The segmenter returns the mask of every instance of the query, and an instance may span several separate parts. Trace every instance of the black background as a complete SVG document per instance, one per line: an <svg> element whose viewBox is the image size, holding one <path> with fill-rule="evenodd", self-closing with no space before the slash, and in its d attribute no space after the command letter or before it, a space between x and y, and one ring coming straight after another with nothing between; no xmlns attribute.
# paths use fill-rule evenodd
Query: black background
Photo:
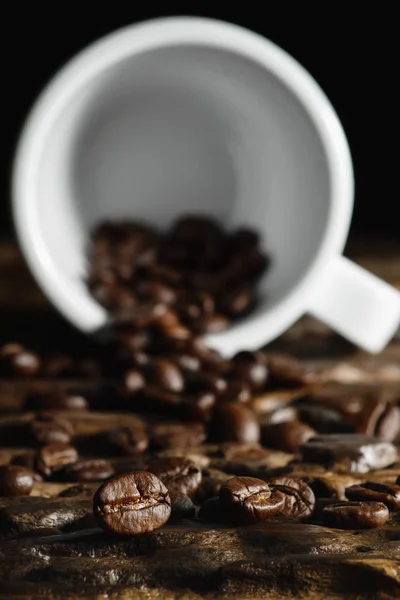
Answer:
<svg viewBox="0 0 400 600"><path fill-rule="evenodd" d="M9 184L11 163L17 137L28 110L42 87L66 60L93 40L115 29L136 21L160 16L181 14L207 16L231 21L263 34L285 49L306 67L320 84L332 102L343 124L351 147L356 177L356 202L352 231L384 232L388 234L400 234L400 222L396 215L399 198L397 181L398 133L398 99L394 92L398 74L398 32L397 19L387 3L373 3L374 10L368 11L363 4L352 13L356 4L318 3L282 3L276 8L267 4L238 3L236 8L216 3L171 3L138 5L134 3L106 3L102 9L97 3L82 2L76 5L55 3L32 8L16 3L11 7L8 20L3 20L3 38L7 45L2 57L4 66L2 159L1 178L3 197L0 207L0 232L5 233L12 231L9 207Z"/></svg>

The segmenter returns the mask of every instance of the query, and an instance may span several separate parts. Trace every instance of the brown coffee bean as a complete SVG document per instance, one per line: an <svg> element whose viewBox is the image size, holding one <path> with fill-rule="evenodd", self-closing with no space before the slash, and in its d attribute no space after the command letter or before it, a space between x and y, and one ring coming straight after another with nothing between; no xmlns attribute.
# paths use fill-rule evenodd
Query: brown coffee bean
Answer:
<svg viewBox="0 0 400 600"><path fill-rule="evenodd" d="M384 440L391 441L395 440L400 430L400 408L392 403L383 401L378 399L368 401L359 416L356 428L356 433L368 435L374 435Z"/></svg>
<svg viewBox="0 0 400 600"><path fill-rule="evenodd" d="M283 406L269 413L265 414L261 417L261 421L262 425L272 425L281 423L285 422L289 422L298 421L299 413L298 409L293 406ZM252 405L253 408L253 402Z"/></svg>
<svg viewBox="0 0 400 600"><path fill-rule="evenodd" d="M38 355L34 352L23 348L19 350L14 349L8 345L8 349L7 351L7 344L2 357L0 360L0 367L2 372L8 376L25 377L31 377L37 375L41 368L41 361Z"/></svg>
<svg viewBox="0 0 400 600"><path fill-rule="evenodd" d="M29 469L25 467L13 465L7 465L3 466L0 466L0 496L28 496L33 488L34 482L33 472Z"/></svg>
<svg viewBox="0 0 400 600"><path fill-rule="evenodd" d="M52 393L34 393L27 396L25 403L25 410L44 410L81 411L87 410L89 408L89 404L86 398L77 392L72 391L64 394Z"/></svg>
<svg viewBox="0 0 400 600"><path fill-rule="evenodd" d="M136 329L132 327L122 327L115 327L115 333L117 338L117 342L123 347L132 351L132 353L142 350L148 347L150 343L151 338L148 330L144 329ZM132 358L131 354L128 358Z"/></svg>
<svg viewBox="0 0 400 600"><path fill-rule="evenodd" d="M69 465L63 469L61 477L64 481L85 482L95 482L104 480L109 478L115 474L114 468L108 460L102 459L87 459L85 460L79 460L73 464Z"/></svg>
<svg viewBox="0 0 400 600"><path fill-rule="evenodd" d="M49 477L59 470L67 465L74 463L78 460L78 454L75 448L67 444L55 443L44 446L36 452L36 468L44 477Z"/></svg>
<svg viewBox="0 0 400 600"><path fill-rule="evenodd" d="M325 406L341 413L344 418L354 419L360 413L364 405L364 400L361 396L355 395L349 395L333 391L328 388L327 391L323 389L317 393L312 395L310 398L315 404Z"/></svg>
<svg viewBox="0 0 400 600"><path fill-rule="evenodd" d="M155 475L164 483L168 490L172 500L180 496L187 496L192 497L199 487L201 482L202 476L201 470L193 462L182 457L168 457L152 460L148 466L148 470Z"/></svg>
<svg viewBox="0 0 400 600"><path fill-rule="evenodd" d="M37 414L35 418L31 423L30 426L31 433L35 443L41 445L45 445L55 443L61 443L68 444L71 440L74 434L74 430L72 424L66 419L64 419L51 412L43 412Z"/></svg>
<svg viewBox="0 0 400 600"><path fill-rule="evenodd" d="M390 511L395 511L400 510L400 485L392 484L389 483L383 484L370 481L359 485L353 485L345 489L345 494L348 499L352 501L371 501L380 502L386 505Z"/></svg>
<svg viewBox="0 0 400 600"><path fill-rule="evenodd" d="M219 397L219 402L235 402L246 403L250 402L252 395L251 390L249 385L242 381L238 380L232 380L228 382L226 390L221 393Z"/></svg>
<svg viewBox="0 0 400 600"><path fill-rule="evenodd" d="M280 387L304 386L317 383L318 381L316 374L293 358L282 355L269 355L267 358L270 375L270 385Z"/></svg>
<svg viewBox="0 0 400 600"><path fill-rule="evenodd" d="M213 424L213 429L215 437L222 441L226 441L250 443L258 442L260 438L260 426L254 413L246 406L240 403L227 402L221 405L216 408Z"/></svg>
<svg viewBox="0 0 400 600"><path fill-rule="evenodd" d="M285 502L281 512L283 516L296 518L302 520L309 519L313 513L315 502L315 497L311 488L301 479L295 477L284 476L271 479L266 482L271 488L275 488L285 495Z"/></svg>
<svg viewBox="0 0 400 600"><path fill-rule="evenodd" d="M192 423L182 424L167 423L156 425L152 428L151 437L152 442L155 447L160 449L175 448L186 448L192 446L197 446L203 443L206 438L205 428L203 423Z"/></svg>
<svg viewBox="0 0 400 600"><path fill-rule="evenodd" d="M301 446L301 450L303 461L307 462L323 464L330 468L347 470L352 473L366 473L370 470L374 470L383 469L394 463L397 459L397 451L394 445L389 442L381 440L375 437L352 434L330 434L328 435L321 435L311 438Z"/></svg>
<svg viewBox="0 0 400 600"><path fill-rule="evenodd" d="M228 462L224 467L225 470L231 473L238 473L251 476L255 474L258 469L269 466L271 462L271 451L265 449L258 446L258 444L244 444L226 443L221 446L221 452Z"/></svg>
<svg viewBox="0 0 400 600"><path fill-rule="evenodd" d="M172 287L161 281L154 279L140 281L135 288L135 291L139 297L145 300L157 302L167 305L176 303L177 295L175 291Z"/></svg>
<svg viewBox="0 0 400 600"><path fill-rule="evenodd" d="M232 516L237 523L248 524L263 521L279 513L283 508L285 504L285 495L276 489L271 489L265 481L250 477L234 477L227 480L221 487L219 496L221 503Z"/></svg>
<svg viewBox="0 0 400 600"><path fill-rule="evenodd" d="M96 521L104 530L123 535L131 535L148 533L164 525L171 515L171 503L167 488L155 475L145 471L130 472L106 481L96 492L93 502L93 510Z"/></svg>
<svg viewBox="0 0 400 600"><path fill-rule="evenodd" d="M202 317L197 321L196 326L196 330L202 333L207 334L211 334L218 333L227 329L230 323L228 318L221 314L217 313L213 313Z"/></svg>
<svg viewBox="0 0 400 600"><path fill-rule="evenodd" d="M266 386L269 375L269 371L263 353L259 352L250 352L245 351L237 353L232 361L232 377L236 379L243 380L250 386L253 391L260 391Z"/></svg>
<svg viewBox="0 0 400 600"><path fill-rule="evenodd" d="M25 467L31 472L34 480L39 482L43 481L43 477L40 475L36 469L36 452L30 451L23 454L13 456L11 461L11 465L16 465L20 466Z"/></svg>
<svg viewBox="0 0 400 600"><path fill-rule="evenodd" d="M170 354L166 356L167 359L173 362L183 371L189 371L196 372L200 370L201 364L199 358L191 354L185 352L180 354Z"/></svg>
<svg viewBox="0 0 400 600"><path fill-rule="evenodd" d="M143 406L148 409L160 411L170 411L175 408L179 407L182 403L182 397L180 394L168 391L160 387L147 385L143 391Z"/></svg>
<svg viewBox="0 0 400 600"><path fill-rule="evenodd" d="M341 502L325 507L322 511L322 518L323 522L326 526L341 529L363 529L379 527L385 523L389 516L388 508L383 504L379 502Z"/></svg>
<svg viewBox="0 0 400 600"><path fill-rule="evenodd" d="M150 265L148 269L149 275L153 278L167 283L172 285L176 285L180 283L182 279L182 274L176 269L174 267L155 263Z"/></svg>
<svg viewBox="0 0 400 600"><path fill-rule="evenodd" d="M172 392L181 392L184 387L184 380L180 369L174 362L163 359L157 359L152 364L150 368L150 376L151 384L162 389Z"/></svg>
<svg viewBox="0 0 400 600"><path fill-rule="evenodd" d="M134 455L142 453L146 451L149 445L149 438L145 429L140 427L131 427L128 426L124 427L119 427L108 430L105 435L106 439L106 445L115 453L119 455Z"/></svg>
<svg viewBox="0 0 400 600"><path fill-rule="evenodd" d="M330 407L310 402L300 402L297 406L297 411L299 419L312 427L320 433L349 433L354 431L354 423L348 419L344 419L340 412Z"/></svg>
<svg viewBox="0 0 400 600"><path fill-rule="evenodd" d="M222 311L230 317L235 318L242 316L249 312L251 308L253 308L255 304L255 297L252 288L247 285L227 294L223 300L221 305Z"/></svg>
<svg viewBox="0 0 400 600"><path fill-rule="evenodd" d="M184 415L188 421L198 421L207 422L211 420L216 402L216 395L210 392L200 392L200 393L185 397L183 404Z"/></svg>
<svg viewBox="0 0 400 600"><path fill-rule="evenodd" d="M196 372L189 372L184 373L185 385L185 390L188 394L204 392L211 392L218 395L224 392L227 388L227 382L224 378L217 374L202 371Z"/></svg>
<svg viewBox="0 0 400 600"><path fill-rule="evenodd" d="M140 370L136 369L131 369L124 373L124 385L125 389L129 396L133 396L142 391L146 384L145 378L143 374Z"/></svg>
<svg viewBox="0 0 400 600"><path fill-rule="evenodd" d="M266 447L275 448L282 451L290 453L297 453L302 445L318 433L308 425L299 421L286 421L262 426L261 433L262 442Z"/></svg>

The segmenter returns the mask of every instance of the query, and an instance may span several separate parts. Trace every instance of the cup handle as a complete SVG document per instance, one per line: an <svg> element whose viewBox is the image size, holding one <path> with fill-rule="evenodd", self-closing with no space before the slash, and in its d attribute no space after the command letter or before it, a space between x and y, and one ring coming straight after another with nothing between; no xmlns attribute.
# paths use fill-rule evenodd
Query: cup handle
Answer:
<svg viewBox="0 0 400 600"><path fill-rule="evenodd" d="M372 353L380 352L394 335L400 324L400 291L354 263L343 256L339 256L328 264L318 286L317 293L313 298L308 312L329 326L351 342Z"/></svg>

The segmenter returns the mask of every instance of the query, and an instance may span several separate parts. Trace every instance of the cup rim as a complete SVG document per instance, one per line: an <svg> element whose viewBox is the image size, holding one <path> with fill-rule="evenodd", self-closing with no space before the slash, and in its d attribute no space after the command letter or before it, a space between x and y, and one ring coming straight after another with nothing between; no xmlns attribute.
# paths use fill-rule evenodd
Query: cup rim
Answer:
<svg viewBox="0 0 400 600"><path fill-rule="evenodd" d="M27 118L16 150L12 179L12 209L17 236L25 258L37 281L59 311L74 325L87 333L93 333L106 324L106 312L90 297L77 305L68 284L56 270L40 237L40 232L37 226L32 191L47 134L63 108L82 86L100 73L129 56L174 45L200 45L228 51L241 55L274 74L297 98L307 112L319 135L326 155L330 181L330 203L325 235L304 277L287 295L280 304L262 315L244 320L221 334L208 336L209 344L223 352L226 347L235 348L260 346L275 338L307 311L307 298L318 282L318 275L326 262L342 252L350 224L353 205L354 181L351 157L345 134L335 111L325 94L313 78L295 59L269 40L249 30L227 22L200 17L166 17L138 23L116 31L91 44L68 62L45 87Z"/></svg>

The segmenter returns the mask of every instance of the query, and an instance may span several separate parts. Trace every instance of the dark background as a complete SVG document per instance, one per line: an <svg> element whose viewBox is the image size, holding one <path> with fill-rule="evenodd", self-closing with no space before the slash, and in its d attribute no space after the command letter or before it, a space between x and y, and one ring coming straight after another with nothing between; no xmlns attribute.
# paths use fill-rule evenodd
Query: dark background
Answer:
<svg viewBox="0 0 400 600"><path fill-rule="evenodd" d="M9 205L9 181L13 152L24 117L41 88L66 60L90 42L115 29L133 22L160 16L181 14L207 16L231 21L263 34L289 52L309 70L330 98L343 124L351 147L356 177L356 202L352 230L400 235L400 222L395 213L399 198L395 158L398 154L398 102L394 90L398 72L398 32L397 21L388 3L377 3L370 12L362 6L352 13L347 5L324 3L282 3L273 9L267 4L237 3L237 8L210 3L166 3L168 10L153 3L140 4L111 2L103 6L81 3L51 4L46 7L27 8L18 3L11 6L8 21L3 20L3 31L8 39L3 61L5 70L3 94L3 121L1 182L4 200L0 203L0 233L12 232Z"/></svg>

